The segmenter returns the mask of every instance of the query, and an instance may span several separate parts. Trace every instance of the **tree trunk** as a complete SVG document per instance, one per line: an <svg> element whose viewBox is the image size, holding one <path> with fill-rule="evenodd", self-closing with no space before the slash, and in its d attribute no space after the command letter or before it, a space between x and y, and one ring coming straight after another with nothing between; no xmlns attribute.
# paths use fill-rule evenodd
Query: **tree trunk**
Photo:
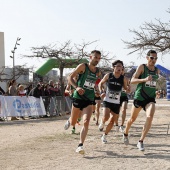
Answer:
<svg viewBox="0 0 170 170"><path fill-rule="evenodd" d="M59 79L61 87L61 95L64 96L64 87L63 76L63 72L64 68L62 67L58 68L60 69L60 78Z"/></svg>
<svg viewBox="0 0 170 170"><path fill-rule="evenodd" d="M61 86L61 96L62 100L61 98L62 102L62 109L61 107L62 111L61 109L62 114L65 113L65 100L64 91L64 87L63 74L64 67L61 67L59 68L60 72L60 77L59 81Z"/></svg>

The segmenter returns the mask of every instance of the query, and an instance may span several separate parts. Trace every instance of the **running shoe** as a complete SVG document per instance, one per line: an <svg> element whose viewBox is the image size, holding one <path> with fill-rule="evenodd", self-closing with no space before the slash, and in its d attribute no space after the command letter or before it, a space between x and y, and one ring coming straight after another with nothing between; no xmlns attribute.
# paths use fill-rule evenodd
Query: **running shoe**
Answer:
<svg viewBox="0 0 170 170"><path fill-rule="evenodd" d="M124 130L123 126L120 126L119 130L122 134L124 131Z"/></svg>
<svg viewBox="0 0 170 170"><path fill-rule="evenodd" d="M76 150L77 153L81 154L85 154L85 152L83 148L83 146L79 146Z"/></svg>
<svg viewBox="0 0 170 170"><path fill-rule="evenodd" d="M144 146L143 142L139 142L137 143L137 147L140 151L144 151L145 149L144 150Z"/></svg>
<svg viewBox="0 0 170 170"><path fill-rule="evenodd" d="M104 133L101 138L102 142L102 143L106 144L107 143L106 136Z"/></svg>
<svg viewBox="0 0 170 170"><path fill-rule="evenodd" d="M104 124L102 123L100 123L98 129L101 131L103 131L104 127Z"/></svg>
<svg viewBox="0 0 170 170"><path fill-rule="evenodd" d="M125 145L128 145L129 144L129 140L127 135L126 137L123 133L123 141Z"/></svg>
<svg viewBox="0 0 170 170"><path fill-rule="evenodd" d="M67 130L70 126L70 121L68 119L64 126L64 129Z"/></svg>
<svg viewBox="0 0 170 170"><path fill-rule="evenodd" d="M119 132L119 126L117 124L115 127L116 132Z"/></svg>

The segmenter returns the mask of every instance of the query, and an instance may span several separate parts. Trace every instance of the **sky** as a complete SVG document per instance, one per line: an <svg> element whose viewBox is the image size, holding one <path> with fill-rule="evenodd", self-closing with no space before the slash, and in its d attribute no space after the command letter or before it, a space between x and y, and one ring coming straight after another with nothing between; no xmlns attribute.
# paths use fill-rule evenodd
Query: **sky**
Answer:
<svg viewBox="0 0 170 170"><path fill-rule="evenodd" d="M5 58L6 66L12 66L13 62L9 56L12 55L11 51L14 47L17 37L21 38L20 42L15 54L15 65L22 65L26 62L28 67L34 65L36 71L46 60L29 59L27 58L21 59L21 56L31 54L30 49L32 47L36 47L53 43L63 43L70 40L74 43L81 44L83 41L88 42L98 40L95 44L89 46L89 52L93 50L94 48L105 51L110 53L110 56L116 56L116 59L121 59L127 66L131 61L135 62L135 65L139 65L146 62L145 56L139 57L138 52L128 56L128 53L132 50L126 49L126 45L121 40L132 41L134 34L130 33L128 29L134 29L138 30L140 26L146 22L156 22L155 19L160 19L164 22L168 22L170 14L169 15L166 11L170 6L169 0L90 0L18 0L0 0L0 32L4 32L5 40ZM158 52L158 58L157 63L169 69L170 69L170 57L166 55L162 57Z"/></svg>

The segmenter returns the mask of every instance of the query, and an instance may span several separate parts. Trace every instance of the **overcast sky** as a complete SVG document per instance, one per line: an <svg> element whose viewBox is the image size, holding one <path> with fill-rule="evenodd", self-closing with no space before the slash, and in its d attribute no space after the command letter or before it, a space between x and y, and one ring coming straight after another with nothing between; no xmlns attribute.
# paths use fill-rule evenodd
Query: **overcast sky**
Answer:
<svg viewBox="0 0 170 170"><path fill-rule="evenodd" d="M145 22L155 21L155 18L160 19L164 22L169 22L170 15L166 11L170 6L170 0L93 0L20 0L0 0L0 32L4 32L5 38L5 58L7 66L12 66L12 60L9 56L11 55L11 51L14 47L17 37L21 37L20 45L16 51L15 60L16 65L21 65L26 62L30 65L35 65L37 69L46 61L44 60L40 62L26 59L23 61L19 56L23 54L29 54L31 47L46 45L50 43L64 42L70 40L74 43L82 43L82 39L87 42L97 40L99 41L93 46L88 47L90 52L96 45L99 50L109 51L111 55L115 56L119 59L123 60L126 65L133 60L136 65L147 62L145 58L137 58L138 54L136 53L132 55L126 55L131 51L124 48L127 48L121 39L131 41L133 38L133 34L129 32L129 29L137 29ZM163 61L161 60L161 56L158 54L159 59L156 63L170 69L170 58L168 55L163 57Z"/></svg>

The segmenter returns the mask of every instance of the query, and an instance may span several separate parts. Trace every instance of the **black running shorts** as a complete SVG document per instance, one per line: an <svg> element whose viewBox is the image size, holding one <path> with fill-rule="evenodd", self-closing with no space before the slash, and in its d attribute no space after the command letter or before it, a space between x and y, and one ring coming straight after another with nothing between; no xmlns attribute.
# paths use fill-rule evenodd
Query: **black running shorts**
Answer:
<svg viewBox="0 0 170 170"><path fill-rule="evenodd" d="M120 106L122 106L122 104L125 100L128 104L128 97L127 96L123 96L121 97L120 98Z"/></svg>
<svg viewBox="0 0 170 170"><path fill-rule="evenodd" d="M136 108L142 107L145 112L146 110L146 108L145 108L147 104L151 102L156 103L155 99L154 98L150 98L150 99L142 101L136 99L135 98L133 103Z"/></svg>
<svg viewBox="0 0 170 170"><path fill-rule="evenodd" d="M116 104L107 102L108 101L103 101L103 107L109 108L110 110L116 114L119 114L120 106L120 104Z"/></svg>
<svg viewBox="0 0 170 170"><path fill-rule="evenodd" d="M84 100L73 98L73 106L80 109L81 110L82 110L88 106L93 104L93 101L88 100Z"/></svg>

